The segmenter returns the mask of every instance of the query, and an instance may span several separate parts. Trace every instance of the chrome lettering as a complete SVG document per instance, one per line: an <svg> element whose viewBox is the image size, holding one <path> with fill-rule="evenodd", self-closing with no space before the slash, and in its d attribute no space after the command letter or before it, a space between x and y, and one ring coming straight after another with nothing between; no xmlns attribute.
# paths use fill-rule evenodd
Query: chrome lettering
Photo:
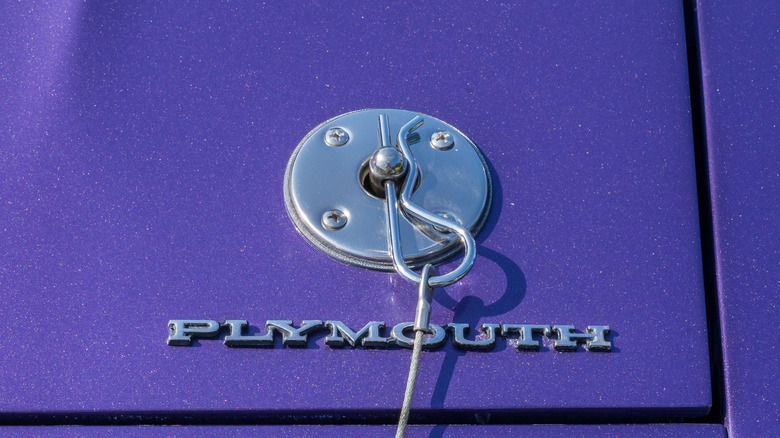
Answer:
<svg viewBox="0 0 780 438"><path fill-rule="evenodd" d="M398 324L392 328L392 338L397 345L407 348L413 348L414 343L413 339L407 337L404 333L405 330L410 330L414 327L414 322L407 322ZM433 336L423 341L423 349L433 349L441 347L446 342L446 331L443 327L431 323L429 326L430 330L433 330Z"/></svg>
<svg viewBox="0 0 780 438"><path fill-rule="evenodd" d="M553 329L559 338L552 346L558 351L576 351L578 343L585 343L585 348L589 351L611 351L611 342L605 340L605 335L609 333L609 326L587 326L587 333L575 333L575 326L567 325L553 326Z"/></svg>
<svg viewBox="0 0 780 438"><path fill-rule="evenodd" d="M414 322L399 323L393 327L388 338L382 335L386 323L380 321L370 321L357 331L353 330L341 321L304 320L298 328L289 320L267 320L265 326L267 333L260 335L245 334L249 329L249 323L242 319L232 319L220 323L213 320L172 320L168 321L169 333L167 344L171 346L191 346L194 338L213 338L219 336L221 331L226 331L223 343L229 347L274 347L276 333L281 334L283 346L305 347L308 342L308 335L321 330L330 330L329 336L325 337L324 344L332 348L339 348L348 345L353 348L412 348L414 343L412 335ZM578 332L573 325L508 324L486 323L480 326L480 333L473 340L467 338L471 329L468 323L452 323L442 326L430 323L430 333L424 337L424 349L435 349L444 345L450 332L454 347L475 351L486 351L494 348L500 335L521 351L540 351L541 341L546 338L545 344L551 343L554 351L576 351L581 343L588 352L608 352L612 350L612 342L607 339L611 327L604 325L587 326L585 333ZM534 340L534 335L540 336Z"/></svg>
<svg viewBox="0 0 780 438"><path fill-rule="evenodd" d="M170 320L168 324L169 330L169 336L166 343L171 346L192 346L192 337L201 338L206 338L218 336L220 326L217 321L209 320Z"/></svg>
<svg viewBox="0 0 780 438"><path fill-rule="evenodd" d="M230 334L224 338L223 343L229 347L274 347L273 331L269 330L266 335L258 336L246 336L241 334L244 328L248 327L248 322L245 320L228 320L221 324L222 327L229 326Z"/></svg>
<svg viewBox="0 0 780 438"><path fill-rule="evenodd" d="M520 350L531 351L538 351L540 348L540 343L532 338L534 333L545 335L544 336L549 338L552 334L550 325L509 324L502 324L502 334L506 336L513 333L519 333L520 337L513 342L515 347Z"/></svg>
<svg viewBox="0 0 780 438"><path fill-rule="evenodd" d="M500 324L482 324L481 331L487 335L487 339L482 339L468 340L465 336L470 330L469 325L462 323L451 323L446 326L447 328L454 333L453 344L457 347L468 350L489 350L494 347L496 340L496 331L500 332L501 328Z"/></svg>
<svg viewBox="0 0 780 438"><path fill-rule="evenodd" d="M308 334L321 328L323 325L321 320L304 320L299 328L292 326L292 321L286 320L270 320L265 323L270 335L273 330L282 333L283 345L288 346L305 346L307 341Z"/></svg>
<svg viewBox="0 0 780 438"><path fill-rule="evenodd" d="M343 347L347 342L351 347L359 346L379 348L384 347L390 342L390 338L381 337L380 333L385 326L384 322L376 321L369 322L357 333L352 330L341 321L325 321L324 325L331 329L331 335L325 338L325 344L332 347Z"/></svg>

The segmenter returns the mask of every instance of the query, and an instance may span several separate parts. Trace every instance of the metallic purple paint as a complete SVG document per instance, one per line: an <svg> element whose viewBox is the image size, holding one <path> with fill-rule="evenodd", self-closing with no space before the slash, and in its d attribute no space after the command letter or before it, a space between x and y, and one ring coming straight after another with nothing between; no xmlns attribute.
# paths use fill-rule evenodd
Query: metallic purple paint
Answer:
<svg viewBox="0 0 780 438"><path fill-rule="evenodd" d="M699 5L699 21L705 110L717 276L723 343L726 402L726 422L730 437L780 436L780 356L774 344L759 346L753 333L757 331L774 333L780 328L780 307L778 303L778 274L780 238L780 173L778 117L780 97L778 70L780 9L777 3L753 2L739 5L722 2L701 1Z"/></svg>
<svg viewBox="0 0 780 438"><path fill-rule="evenodd" d="M490 411L523 421L538 418L622 420L706 415L711 401L682 7L679 2L593 3L581 6L473 4L371 6L358 1L329 7L244 4L79 3L65 1L46 6L5 5L3 92L7 91L0 188L2 316L10 335L0 336L0 415L53 412L68 416L134 413L256 414L260 419L282 414L313 417L324 412L390 418L400 405L409 359L408 350L373 351L324 349L321 338L307 349L229 350L216 342L197 343L195 348L166 347L166 323L171 318L247 319L254 324L270 319L335 319L354 325L377 319L393 324L413 318L415 289L394 274L367 271L338 263L313 248L293 229L282 200L282 176L292 149L311 127L339 113L367 107L399 107L432 114L455 125L477 142L490 163L496 191L490 220L478 240L478 263L464 281L437 292L432 322L511 322L612 325L613 353L522 353L505 344L488 353L466 353L448 348L424 354L412 413L473 421L475 412Z"/></svg>

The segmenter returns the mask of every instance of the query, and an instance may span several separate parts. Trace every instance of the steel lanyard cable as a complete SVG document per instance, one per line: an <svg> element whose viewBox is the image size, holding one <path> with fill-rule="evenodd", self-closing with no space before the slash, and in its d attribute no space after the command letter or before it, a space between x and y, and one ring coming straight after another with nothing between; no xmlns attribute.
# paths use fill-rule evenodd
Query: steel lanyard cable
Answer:
<svg viewBox="0 0 780 438"><path fill-rule="evenodd" d="M385 190L387 227L388 231L388 245L396 271L408 280L419 285L418 296L414 327L415 335L409 374L395 438L403 438L407 425L424 341L423 336L430 331L429 322L434 288L446 286L456 282L465 276L471 268L475 260L475 242L469 231L458 224L422 208L411 201L411 194L417 178L417 165L406 141L407 136L423 123L423 118L416 116L400 129L397 140L401 154L408 165L408 170L402 184L400 205L396 195L395 183L391 177L382 181ZM426 264L419 275L407 266L403 258L398 221L398 216L401 209L406 213L430 224L451 230L457 234L464 247L464 259L454 271L438 276L432 264ZM380 115L379 120L382 148L390 148L388 121L386 115Z"/></svg>
<svg viewBox="0 0 780 438"><path fill-rule="evenodd" d="M396 433L396 438L403 438L408 421L409 414L418 372L423 343L423 335L429 332L430 311L433 295L433 290L428 283L430 277L436 273L435 268L430 263L424 266L421 276L415 322L414 327L415 335L410 370L408 375L405 393L398 425Z"/></svg>
<svg viewBox="0 0 780 438"><path fill-rule="evenodd" d="M423 331L415 331L415 337L412 358L403 402L396 433L396 438L404 438L410 412L412 399L418 371L423 341Z"/></svg>

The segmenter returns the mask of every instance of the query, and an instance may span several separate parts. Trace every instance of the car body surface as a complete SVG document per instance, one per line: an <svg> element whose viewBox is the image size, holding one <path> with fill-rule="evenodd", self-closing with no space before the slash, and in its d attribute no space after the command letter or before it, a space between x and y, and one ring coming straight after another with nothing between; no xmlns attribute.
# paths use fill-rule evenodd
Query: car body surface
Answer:
<svg viewBox="0 0 780 438"><path fill-rule="evenodd" d="M492 207L477 241L477 263L462 281L435 291L431 321L437 324L508 324L573 325L581 334L589 326L609 326L610 351L557 351L554 335L538 337L538 352L515 348L516 336L498 337L491 351L464 351L451 342L422 354L408 435L431 436L771 436L778 428L777 351L758 336L777 330L777 302L777 6L755 5L744 9L716 2L471 3L424 4L197 2L187 3L58 1L42 5L22 3L3 5L2 82L5 102L0 196L2 315L7 327L0 339L0 418L11 434L200 434L385 436L394 433L411 357L409 348L328 347L326 328L313 332L301 347L284 345L280 336L266 348L225 347L226 330L181 347L166 344L171 320L249 321L248 335L264 334L267 321L341 321L355 330L374 320L391 327L414 319L418 289L398 275L340 263L312 246L296 229L284 205L284 173L295 147L313 128L337 115L367 108L401 108L442 119L469 137L480 148L492 181ZM437 267L445 272L458 264L458 254Z"/></svg>

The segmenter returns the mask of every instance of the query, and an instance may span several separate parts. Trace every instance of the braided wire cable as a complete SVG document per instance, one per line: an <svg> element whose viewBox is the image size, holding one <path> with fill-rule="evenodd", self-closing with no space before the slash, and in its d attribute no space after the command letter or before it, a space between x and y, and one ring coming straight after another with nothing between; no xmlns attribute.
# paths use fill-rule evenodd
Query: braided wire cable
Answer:
<svg viewBox="0 0 780 438"><path fill-rule="evenodd" d="M408 421L415 386L418 372L422 348L424 330L416 330L411 363L405 393L398 425L396 433L396 438L403 438L404 436Z"/></svg>

